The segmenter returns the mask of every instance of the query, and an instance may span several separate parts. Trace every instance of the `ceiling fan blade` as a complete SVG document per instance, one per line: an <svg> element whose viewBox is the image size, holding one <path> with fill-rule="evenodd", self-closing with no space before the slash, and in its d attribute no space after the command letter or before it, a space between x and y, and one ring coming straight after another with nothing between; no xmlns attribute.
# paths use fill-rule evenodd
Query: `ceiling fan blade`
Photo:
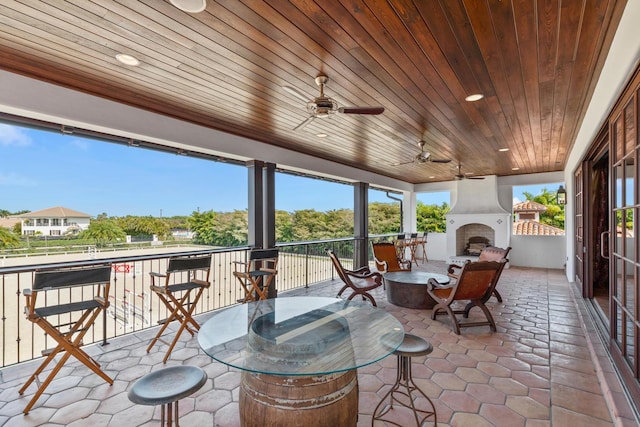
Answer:
<svg viewBox="0 0 640 427"><path fill-rule="evenodd" d="M431 159L430 162L435 163L441 163L443 164L448 163L452 161L451 159Z"/></svg>
<svg viewBox="0 0 640 427"><path fill-rule="evenodd" d="M341 113L348 114L359 114L376 115L380 114L384 112L384 107L378 106L371 106L369 107L341 107L337 110Z"/></svg>
<svg viewBox="0 0 640 427"><path fill-rule="evenodd" d="M478 180L482 180L486 178L484 177L479 177L467 176L466 179Z"/></svg>
<svg viewBox="0 0 640 427"><path fill-rule="evenodd" d="M310 97L305 94L296 88L289 86L283 86L283 89L290 93L291 94L299 98L305 102L309 102Z"/></svg>
<svg viewBox="0 0 640 427"><path fill-rule="evenodd" d="M391 166L397 166L410 164L415 162L415 160L413 160L411 161L404 162L398 163L400 162L392 163L391 162Z"/></svg>
<svg viewBox="0 0 640 427"><path fill-rule="evenodd" d="M305 127L315 119L315 116L310 116L294 128L292 129L295 131L303 129Z"/></svg>

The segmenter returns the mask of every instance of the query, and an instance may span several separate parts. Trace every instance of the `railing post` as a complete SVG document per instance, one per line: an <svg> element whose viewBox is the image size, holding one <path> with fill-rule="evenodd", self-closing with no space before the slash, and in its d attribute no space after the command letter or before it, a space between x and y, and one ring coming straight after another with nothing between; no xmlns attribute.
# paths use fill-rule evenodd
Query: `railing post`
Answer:
<svg viewBox="0 0 640 427"><path fill-rule="evenodd" d="M310 245L305 245L305 288L308 288L309 282L309 270L308 266L309 260L309 249Z"/></svg>

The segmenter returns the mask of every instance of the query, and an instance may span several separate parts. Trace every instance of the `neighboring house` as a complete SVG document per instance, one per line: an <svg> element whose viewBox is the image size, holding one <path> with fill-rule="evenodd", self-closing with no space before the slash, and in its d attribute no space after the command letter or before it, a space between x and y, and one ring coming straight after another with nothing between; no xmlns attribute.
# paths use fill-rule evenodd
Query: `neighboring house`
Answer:
<svg viewBox="0 0 640 427"><path fill-rule="evenodd" d="M70 233L76 234L81 231L89 227L91 216L87 214L63 207L54 207L46 209L27 213L18 216L22 222L22 235L31 235L40 234L46 236L61 236Z"/></svg>
<svg viewBox="0 0 640 427"><path fill-rule="evenodd" d="M16 216L7 216L9 217L0 218L0 227L6 229L13 230L13 229L16 224L21 222L20 218Z"/></svg>
<svg viewBox="0 0 640 427"><path fill-rule="evenodd" d="M540 223L540 213L546 211L547 207L539 203L532 201L526 201L514 205L513 210L515 217L513 225L513 235L520 235L547 236L558 236L566 234L564 230L547 224Z"/></svg>

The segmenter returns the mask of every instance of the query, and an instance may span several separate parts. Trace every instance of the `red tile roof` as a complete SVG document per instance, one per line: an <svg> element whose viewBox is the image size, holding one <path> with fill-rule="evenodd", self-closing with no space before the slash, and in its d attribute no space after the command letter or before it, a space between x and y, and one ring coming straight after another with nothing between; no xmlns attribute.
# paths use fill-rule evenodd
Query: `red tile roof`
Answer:
<svg viewBox="0 0 640 427"><path fill-rule="evenodd" d="M38 211L30 212L18 216L21 218L44 218L42 217L51 218L91 218L91 215L70 209L63 207L58 206Z"/></svg>
<svg viewBox="0 0 640 427"><path fill-rule="evenodd" d="M527 220L515 221L513 224L513 235L523 235L546 236L552 236L556 235L558 236L565 235L565 231L559 228L541 223L536 221Z"/></svg>
<svg viewBox="0 0 640 427"><path fill-rule="evenodd" d="M547 210L547 206L541 204L533 201L526 201L513 205L513 213L522 212L543 212Z"/></svg>

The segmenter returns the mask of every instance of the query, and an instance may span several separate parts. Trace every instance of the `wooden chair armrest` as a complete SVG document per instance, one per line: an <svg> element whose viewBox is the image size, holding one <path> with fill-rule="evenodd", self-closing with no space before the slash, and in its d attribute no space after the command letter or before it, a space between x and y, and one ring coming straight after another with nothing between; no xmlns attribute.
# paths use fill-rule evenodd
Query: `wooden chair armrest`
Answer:
<svg viewBox="0 0 640 427"><path fill-rule="evenodd" d="M344 270L351 273L359 274L369 274L371 271L369 267L368 266L364 266L355 270Z"/></svg>
<svg viewBox="0 0 640 427"><path fill-rule="evenodd" d="M345 271L346 274L357 278L365 278L378 277L378 276L382 278L382 274L376 271L373 272L369 270L365 273L359 273L356 271Z"/></svg>
<svg viewBox="0 0 640 427"><path fill-rule="evenodd" d="M150 276L157 277L166 277L166 274L159 273L155 272L149 272Z"/></svg>
<svg viewBox="0 0 640 427"><path fill-rule="evenodd" d="M428 284L428 290L432 291L437 288L450 288L453 286L450 284L443 284L439 283L436 279L432 278L431 277L428 281L427 286Z"/></svg>
<svg viewBox="0 0 640 427"><path fill-rule="evenodd" d="M449 264L448 268L447 272L448 271L450 277L456 277L457 271L455 270L460 270L463 268L457 264Z"/></svg>
<svg viewBox="0 0 640 427"><path fill-rule="evenodd" d="M386 261L377 259L374 255L374 263L376 264L376 268L380 271L387 271L388 266Z"/></svg>

